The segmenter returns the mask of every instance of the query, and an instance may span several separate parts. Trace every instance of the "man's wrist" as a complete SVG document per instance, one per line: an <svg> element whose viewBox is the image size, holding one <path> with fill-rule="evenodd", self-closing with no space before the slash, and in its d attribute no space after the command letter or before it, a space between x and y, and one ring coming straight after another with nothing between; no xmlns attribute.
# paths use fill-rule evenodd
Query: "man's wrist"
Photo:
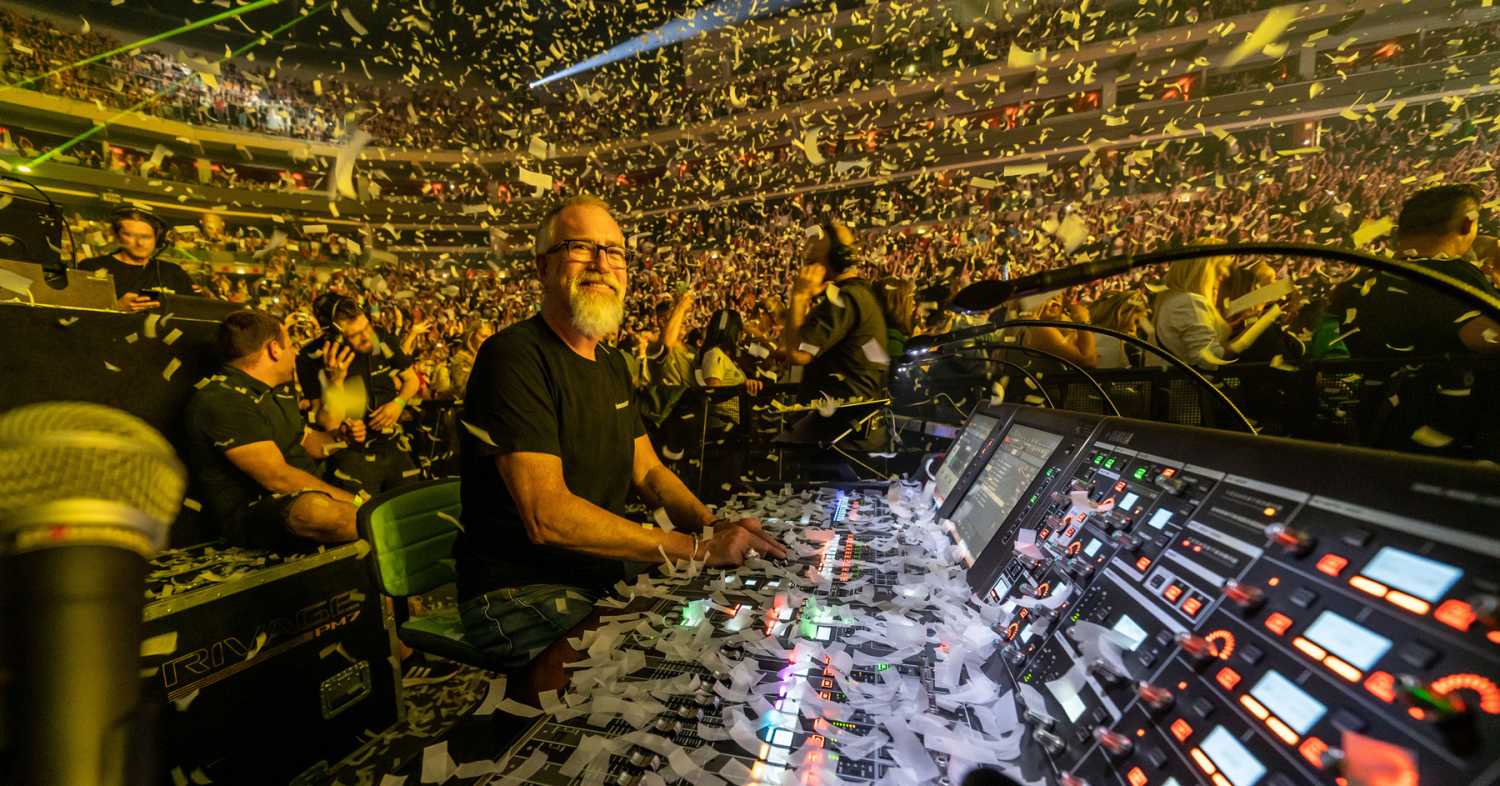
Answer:
<svg viewBox="0 0 1500 786"><path fill-rule="evenodd" d="M392 399L392 403L395 403L398 407L403 408L407 405L407 400L399 395Z"/></svg>

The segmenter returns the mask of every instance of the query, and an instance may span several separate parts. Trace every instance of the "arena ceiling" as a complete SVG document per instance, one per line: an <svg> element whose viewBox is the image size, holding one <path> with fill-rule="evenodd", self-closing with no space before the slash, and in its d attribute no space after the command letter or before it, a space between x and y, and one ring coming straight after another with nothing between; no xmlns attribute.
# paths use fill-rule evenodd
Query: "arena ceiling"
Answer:
<svg viewBox="0 0 1500 786"><path fill-rule="evenodd" d="M176 40L196 48L214 51L238 47L316 7L317 14L255 49L257 62L270 62L277 57L335 71L360 69L389 78L397 73L416 83L462 82L466 87L484 87L502 91L519 88L710 5L714 0L400 0L284 0L219 24L184 34ZM239 0L83 0L72 9L79 17L147 36L248 4ZM801 6L807 10L831 7L833 2L811 2ZM48 6L48 0L23 0L33 5Z"/></svg>

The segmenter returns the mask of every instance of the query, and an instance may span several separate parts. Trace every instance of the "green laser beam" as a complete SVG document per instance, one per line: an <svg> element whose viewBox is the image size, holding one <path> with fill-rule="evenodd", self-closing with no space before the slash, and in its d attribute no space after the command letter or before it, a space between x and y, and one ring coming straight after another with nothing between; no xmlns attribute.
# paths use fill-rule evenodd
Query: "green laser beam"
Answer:
<svg viewBox="0 0 1500 786"><path fill-rule="evenodd" d="M46 78L97 62L122 53L131 51L165 39L228 19L236 17L253 10L284 2L284 0L257 0L251 4L234 9L160 33L72 63L42 74L35 75L15 83L0 86L0 91L21 87Z"/></svg>
<svg viewBox="0 0 1500 786"><path fill-rule="evenodd" d="M102 121L95 122L94 126L60 145L49 150L21 167L28 170L70 149L92 137L119 119L173 93L188 81L197 76L195 72L187 74L164 87L162 91L146 97ZM317 14L332 5L335 0L328 0L298 17L270 31L261 34L252 42L232 51L213 64L219 65L241 55L258 46L268 42L275 36Z"/></svg>

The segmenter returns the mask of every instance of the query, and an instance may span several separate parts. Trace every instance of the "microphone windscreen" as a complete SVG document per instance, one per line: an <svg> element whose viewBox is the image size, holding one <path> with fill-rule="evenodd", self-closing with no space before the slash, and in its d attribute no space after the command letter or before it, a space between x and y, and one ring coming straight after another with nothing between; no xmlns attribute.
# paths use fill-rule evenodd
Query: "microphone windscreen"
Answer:
<svg viewBox="0 0 1500 786"><path fill-rule="evenodd" d="M186 472L169 442L147 423L118 409L88 402L48 402L19 407L0 416L0 523L17 510L60 500L100 500L124 505L145 514L164 527L169 526L180 509L187 482Z"/></svg>

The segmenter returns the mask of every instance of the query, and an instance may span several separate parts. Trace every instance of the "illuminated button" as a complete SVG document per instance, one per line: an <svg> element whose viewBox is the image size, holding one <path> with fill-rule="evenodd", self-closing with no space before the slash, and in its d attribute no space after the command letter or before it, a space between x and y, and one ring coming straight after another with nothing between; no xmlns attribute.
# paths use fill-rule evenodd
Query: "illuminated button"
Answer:
<svg viewBox="0 0 1500 786"><path fill-rule="evenodd" d="M1359 670L1336 656L1329 654L1323 660L1324 666L1339 676L1352 683L1359 683L1363 677L1363 673Z"/></svg>
<svg viewBox="0 0 1500 786"><path fill-rule="evenodd" d="M1386 601L1418 616L1427 614L1431 607L1429 603L1425 601L1400 591L1392 589L1385 596Z"/></svg>
<svg viewBox="0 0 1500 786"><path fill-rule="evenodd" d="M1240 683L1241 679L1240 675L1234 670L1228 667L1224 667L1219 670L1215 676L1216 681L1227 691L1231 691Z"/></svg>
<svg viewBox="0 0 1500 786"><path fill-rule="evenodd" d="M1467 632L1477 617L1472 607L1466 602L1454 599L1450 599L1440 604L1434 614L1434 618L1443 623L1458 630Z"/></svg>
<svg viewBox="0 0 1500 786"><path fill-rule="evenodd" d="M1133 767L1127 772L1126 777L1128 783L1132 786L1146 786L1148 779L1144 772L1138 767Z"/></svg>
<svg viewBox="0 0 1500 786"><path fill-rule="evenodd" d="M813 638L820 641L828 641L831 635L831 628L827 626L819 626L817 629Z"/></svg>
<svg viewBox="0 0 1500 786"><path fill-rule="evenodd" d="M776 728L773 733L769 741L774 745L785 746L790 746L793 738L793 734L791 730L783 728Z"/></svg>
<svg viewBox="0 0 1500 786"><path fill-rule="evenodd" d="M1247 694L1241 696L1239 699L1240 704L1245 707L1248 711L1258 719L1265 720L1269 715L1269 711L1257 700Z"/></svg>
<svg viewBox="0 0 1500 786"><path fill-rule="evenodd" d="M1182 595L1184 591L1184 587L1174 582L1166 587L1162 595L1170 602L1175 605Z"/></svg>
<svg viewBox="0 0 1500 786"><path fill-rule="evenodd" d="M1377 671L1370 674L1363 683L1367 691L1384 701L1388 703L1394 702L1397 697L1394 677L1389 673L1382 671Z"/></svg>
<svg viewBox="0 0 1500 786"><path fill-rule="evenodd" d="M1193 731L1192 727L1184 719L1180 718L1172 722L1169 728L1172 735L1180 742L1184 742L1192 735Z"/></svg>
<svg viewBox="0 0 1500 786"><path fill-rule="evenodd" d="M1265 723L1275 736L1288 745L1296 745L1301 740L1294 731L1278 718L1272 716L1265 719Z"/></svg>
<svg viewBox="0 0 1500 786"><path fill-rule="evenodd" d="M1273 612L1267 618L1264 623L1266 628L1279 636L1284 636L1294 622L1291 618L1279 612Z"/></svg>
<svg viewBox="0 0 1500 786"><path fill-rule="evenodd" d="M1293 645L1294 647L1315 660L1322 661L1327 654L1326 650L1306 639L1300 636L1293 639Z"/></svg>
<svg viewBox="0 0 1500 786"><path fill-rule="evenodd" d="M1386 586L1380 583L1361 575L1356 575L1349 580L1349 584L1356 589L1376 597L1384 597L1389 590Z"/></svg>
<svg viewBox="0 0 1500 786"><path fill-rule="evenodd" d="M1190 617L1196 617L1203 607L1203 604L1200 598L1193 596L1184 601L1181 608Z"/></svg>
<svg viewBox="0 0 1500 786"><path fill-rule="evenodd" d="M1318 737L1310 736L1304 740L1298 748L1299 754L1316 769L1322 770L1325 766L1324 754L1328 752L1328 745Z"/></svg>
<svg viewBox="0 0 1500 786"><path fill-rule="evenodd" d="M1234 784L1230 781L1221 773L1216 773L1211 776L1211 780L1214 786L1234 786Z"/></svg>
<svg viewBox="0 0 1500 786"><path fill-rule="evenodd" d="M1217 772L1217 768L1213 763L1200 749L1195 747L1189 751L1190 757L1205 774L1211 775Z"/></svg>
<svg viewBox="0 0 1500 786"><path fill-rule="evenodd" d="M1329 553L1320 558L1316 565L1318 571L1333 577L1337 577L1348 564L1348 560L1341 556L1333 553Z"/></svg>
<svg viewBox="0 0 1500 786"><path fill-rule="evenodd" d="M1148 568L1151 563L1150 557L1146 556L1140 556L1135 563L1135 568L1139 571L1143 572Z"/></svg>

